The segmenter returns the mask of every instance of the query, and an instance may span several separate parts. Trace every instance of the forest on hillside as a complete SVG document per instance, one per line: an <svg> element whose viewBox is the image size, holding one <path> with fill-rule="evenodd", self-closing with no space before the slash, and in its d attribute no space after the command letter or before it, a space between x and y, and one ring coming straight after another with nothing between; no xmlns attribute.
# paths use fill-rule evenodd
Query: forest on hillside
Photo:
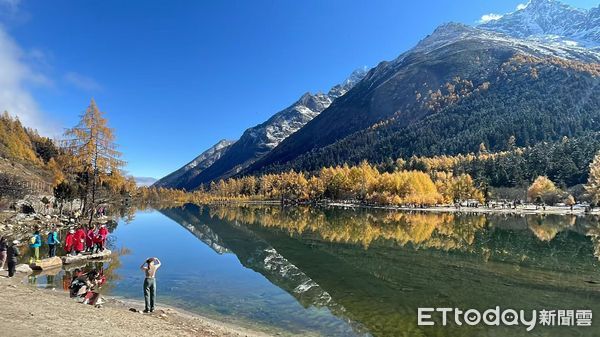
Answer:
<svg viewBox="0 0 600 337"><path fill-rule="evenodd" d="M471 167L469 172L477 180L493 186L519 186L529 183L539 175L547 175L561 186L572 186L586 182L586 168L598 148L598 133L600 129L600 72L597 64L588 64L551 58L543 59L516 55L489 76L489 80L476 87L469 78L456 78L437 89L415 93L418 103L389 118L322 148L316 148L290 161L277 163L264 167L256 166L240 175L293 170L313 172L325 167L346 163L354 165L365 159L372 163L390 163L400 158L407 160L413 156L432 156L476 153L483 149L490 152L509 151L517 146L526 149L524 154L507 158L497 163L501 167ZM414 114L414 109L430 111L425 117L406 126L402 116Z"/></svg>

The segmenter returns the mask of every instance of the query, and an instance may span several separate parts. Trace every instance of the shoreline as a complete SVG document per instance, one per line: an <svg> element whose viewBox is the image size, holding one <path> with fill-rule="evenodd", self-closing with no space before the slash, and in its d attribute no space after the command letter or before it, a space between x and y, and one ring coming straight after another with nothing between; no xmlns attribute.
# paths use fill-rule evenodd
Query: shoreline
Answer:
<svg viewBox="0 0 600 337"><path fill-rule="evenodd" d="M403 206L368 205L347 201L333 201L314 204L290 204L284 205L281 207L297 207L301 206L314 207L323 207L377 209L395 211L408 211L427 212L450 213L474 213L497 214L520 215L547 215L551 214L556 215L575 215L579 216L592 215L600 215L600 208L596 208L591 211L587 212L583 206L574 207L572 211L569 206L545 206L545 210L541 205L536 210L535 205L529 204L525 206L521 205L516 208L491 208L486 206L472 207L461 206L460 208L450 205L418 207ZM235 200L234 201L202 204L198 206L248 205L267 205L271 206L276 205L282 206L280 201L268 200L251 200L247 201Z"/></svg>
<svg viewBox="0 0 600 337"><path fill-rule="evenodd" d="M272 334L247 327L210 318L178 308L161 304L153 314L146 314L131 311L130 308L143 308L143 302L112 296L103 296L106 301L100 308L77 302L61 289L44 289L23 283L23 278L28 274L18 273L12 278L6 277L6 271L0 271L0 292L5 296L0 296L0 306L2 310L2 319L0 319L0 330L3 336L72 336L81 335L84 330L98 336L200 336L223 337L264 337L282 334L278 332ZM96 332L91 332L92 326Z"/></svg>
<svg viewBox="0 0 600 337"><path fill-rule="evenodd" d="M325 204L326 206L344 208L385 209L383 210L404 211L433 212L444 213L474 213L497 214L522 215L547 215L551 214L558 215L600 215L600 210L597 209L586 213L584 208L575 208L572 210L567 206L546 206L546 210L541 207L536 209L519 206L516 208L490 208L485 206L477 207L463 207L457 208L453 206L434 206L422 207L387 206L367 205L363 205L354 203L333 202Z"/></svg>

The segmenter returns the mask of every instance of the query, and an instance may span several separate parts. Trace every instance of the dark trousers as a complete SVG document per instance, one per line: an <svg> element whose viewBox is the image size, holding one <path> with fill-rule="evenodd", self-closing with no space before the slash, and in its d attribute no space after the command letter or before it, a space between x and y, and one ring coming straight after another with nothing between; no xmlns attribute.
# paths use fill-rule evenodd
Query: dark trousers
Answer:
<svg viewBox="0 0 600 337"><path fill-rule="evenodd" d="M154 310L155 299L156 295L156 282L155 278L145 278L144 283L144 289L145 309L148 310Z"/></svg>
<svg viewBox="0 0 600 337"><path fill-rule="evenodd" d="M49 257L55 257L56 255L56 244L51 244L47 245L49 246Z"/></svg>
<svg viewBox="0 0 600 337"><path fill-rule="evenodd" d="M8 262L8 275L9 277L13 277L15 274L15 270L17 262L18 261L10 260Z"/></svg>

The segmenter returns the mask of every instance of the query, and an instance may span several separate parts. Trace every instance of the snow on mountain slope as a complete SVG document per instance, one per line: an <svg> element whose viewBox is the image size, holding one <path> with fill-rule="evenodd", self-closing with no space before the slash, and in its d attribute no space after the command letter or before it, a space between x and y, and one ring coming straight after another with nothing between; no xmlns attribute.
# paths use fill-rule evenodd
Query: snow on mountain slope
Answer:
<svg viewBox="0 0 600 337"><path fill-rule="evenodd" d="M354 71L344 82L331 88L327 94L319 93L314 94L306 93L293 105L274 115L264 123L256 126L247 130L248 134L255 139L258 143L262 143L265 147L271 149L278 145L281 141L299 129L325 109L337 98L343 95L362 79L367 71L366 67Z"/></svg>
<svg viewBox="0 0 600 337"><path fill-rule="evenodd" d="M503 33L517 38L534 40L552 44L576 45L589 48L600 48L600 7L587 10L574 8L555 0L531 0L525 7L514 12L504 15L499 20L492 20L479 26L479 28Z"/></svg>
<svg viewBox="0 0 600 337"><path fill-rule="evenodd" d="M152 186L161 187L165 187L178 188L182 187L181 184L191 179L208 167L221 157L234 142L232 141L223 139L208 149L184 166L168 175L155 182Z"/></svg>

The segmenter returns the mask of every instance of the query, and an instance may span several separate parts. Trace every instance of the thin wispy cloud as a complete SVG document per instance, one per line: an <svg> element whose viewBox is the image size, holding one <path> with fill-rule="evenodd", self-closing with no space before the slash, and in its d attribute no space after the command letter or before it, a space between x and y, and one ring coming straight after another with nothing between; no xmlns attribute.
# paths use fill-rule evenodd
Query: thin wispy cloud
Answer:
<svg viewBox="0 0 600 337"><path fill-rule="evenodd" d="M483 15L482 15L478 22L483 24L491 21L499 20L504 15L499 14L491 13Z"/></svg>
<svg viewBox="0 0 600 337"><path fill-rule="evenodd" d="M22 0L0 0L0 6L7 10L12 11L10 12L15 13L18 11L21 1Z"/></svg>
<svg viewBox="0 0 600 337"><path fill-rule="evenodd" d="M86 91L97 91L102 89L101 85L97 81L90 77L74 72L70 72L64 75L65 81L79 89Z"/></svg>
<svg viewBox="0 0 600 337"><path fill-rule="evenodd" d="M41 111L30 90L30 85L47 85L52 82L42 74L38 72L26 61L27 56L1 25L0 27L0 69L2 69L2 76L0 76L0 111L7 111L12 115L18 117L24 125L30 127L38 129L42 134L50 136L58 134L59 128L51 122L47 120Z"/></svg>

